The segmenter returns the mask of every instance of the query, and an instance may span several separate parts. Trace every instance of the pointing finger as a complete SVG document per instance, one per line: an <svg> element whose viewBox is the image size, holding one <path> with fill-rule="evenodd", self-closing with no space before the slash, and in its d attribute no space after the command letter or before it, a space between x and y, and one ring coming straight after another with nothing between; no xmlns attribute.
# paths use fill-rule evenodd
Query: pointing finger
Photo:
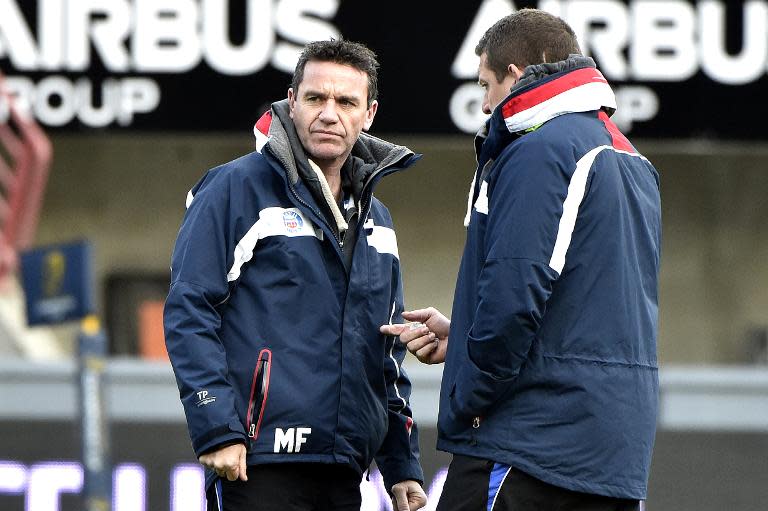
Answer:
<svg viewBox="0 0 768 511"><path fill-rule="evenodd" d="M397 336L401 334L406 328L407 324L388 324L380 326L380 332L386 335Z"/></svg>

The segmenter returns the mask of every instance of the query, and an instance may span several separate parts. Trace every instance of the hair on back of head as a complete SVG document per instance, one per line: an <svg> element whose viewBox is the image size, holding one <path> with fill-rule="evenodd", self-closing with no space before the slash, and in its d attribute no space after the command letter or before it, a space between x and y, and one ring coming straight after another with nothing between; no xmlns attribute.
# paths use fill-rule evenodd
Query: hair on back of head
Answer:
<svg viewBox="0 0 768 511"><path fill-rule="evenodd" d="M499 81L503 80L509 64L513 64L521 70L530 65L562 61L572 54L582 54L574 31L564 20L545 11L531 8L524 8L500 19L486 31L477 44L475 50L476 55L486 54L488 67L492 70Z"/></svg>

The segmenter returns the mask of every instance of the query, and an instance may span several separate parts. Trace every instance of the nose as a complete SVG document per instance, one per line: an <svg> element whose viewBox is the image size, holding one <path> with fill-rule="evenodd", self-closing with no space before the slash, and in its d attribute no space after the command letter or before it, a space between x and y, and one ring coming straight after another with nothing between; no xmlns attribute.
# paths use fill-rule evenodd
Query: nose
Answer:
<svg viewBox="0 0 768 511"><path fill-rule="evenodd" d="M490 115L492 112L488 92L485 92L483 96L482 105L482 110L484 114Z"/></svg>
<svg viewBox="0 0 768 511"><path fill-rule="evenodd" d="M325 102L320 112L319 117L320 120L326 123L332 123L337 122L339 118L336 109L336 105L335 101L331 99Z"/></svg>

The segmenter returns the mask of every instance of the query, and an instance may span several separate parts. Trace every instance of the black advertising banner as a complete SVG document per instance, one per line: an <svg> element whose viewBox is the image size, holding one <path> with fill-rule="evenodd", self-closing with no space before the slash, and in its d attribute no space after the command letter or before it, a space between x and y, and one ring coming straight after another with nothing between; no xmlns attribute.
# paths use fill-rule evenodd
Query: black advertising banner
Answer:
<svg viewBox="0 0 768 511"><path fill-rule="evenodd" d="M522 7L538 7L565 18L578 34L583 52L593 57L615 91L619 108L613 119L627 134L650 138L768 139L762 120L768 113L768 102L761 100L768 80L768 1L598 0L543 0L539 2L515 2L508 0L465 0L457 3L391 0L384 2L323 0L0 0L0 69L5 76L4 87L46 127L65 130L218 131L248 131L271 101L284 98L300 48L311 40L341 37L366 43L380 59L380 108L373 128L376 133L438 134L473 133L486 118L480 110L481 91L476 84L477 62L473 47L486 28L499 18ZM8 110L0 101L0 118Z"/></svg>

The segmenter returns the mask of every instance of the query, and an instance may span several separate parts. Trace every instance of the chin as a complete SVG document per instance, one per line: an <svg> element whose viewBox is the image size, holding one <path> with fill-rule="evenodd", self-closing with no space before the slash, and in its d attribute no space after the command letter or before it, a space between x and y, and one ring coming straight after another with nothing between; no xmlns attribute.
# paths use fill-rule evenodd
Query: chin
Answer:
<svg viewBox="0 0 768 511"><path fill-rule="evenodd" d="M322 161L327 161L334 160L340 157L345 153L337 147L330 148L328 147L313 147L311 152L311 156L313 160Z"/></svg>

